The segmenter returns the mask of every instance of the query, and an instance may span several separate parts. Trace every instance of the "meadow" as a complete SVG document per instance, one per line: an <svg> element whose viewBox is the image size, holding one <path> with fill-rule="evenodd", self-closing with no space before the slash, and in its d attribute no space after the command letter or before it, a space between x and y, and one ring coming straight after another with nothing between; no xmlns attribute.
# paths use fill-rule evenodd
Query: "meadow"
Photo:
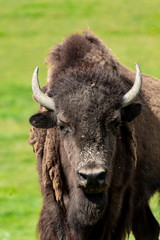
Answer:
<svg viewBox="0 0 160 240"><path fill-rule="evenodd" d="M44 65L45 58L51 46L64 40L69 34L79 32L84 29L90 29L105 42L118 58L120 62L133 69L135 61L140 64L142 72L160 78L160 63L159 59L160 51L160 7L159 0L137 0L133 1L129 0L118 0L114 1L106 0L83 0L79 1L75 0L0 0L1 11L0 12L0 240L32 240L36 239L36 225L42 203L42 199L40 193L35 157L30 146L27 143L29 136L29 117L36 112L39 105L32 100L31 79L34 68L38 65L40 69L39 75L41 86L45 83L47 70L45 63ZM159 208L157 204L158 200L158 196L154 196L151 201L151 206L154 213L160 222ZM130 240L135 238L130 237Z"/></svg>

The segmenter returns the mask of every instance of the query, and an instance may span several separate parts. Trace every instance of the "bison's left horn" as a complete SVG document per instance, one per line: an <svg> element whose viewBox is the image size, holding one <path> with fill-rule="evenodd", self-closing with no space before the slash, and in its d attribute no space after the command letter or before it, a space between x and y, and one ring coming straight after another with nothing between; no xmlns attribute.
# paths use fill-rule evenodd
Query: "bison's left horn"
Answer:
<svg viewBox="0 0 160 240"><path fill-rule="evenodd" d="M33 94L37 101L44 107L50 110L55 110L55 105L53 99L44 94L41 89L39 83L38 76L38 72L39 68L37 66L36 69L34 71L32 79L32 86Z"/></svg>
<svg viewBox="0 0 160 240"><path fill-rule="evenodd" d="M141 71L139 66L136 62L135 66L136 64L136 76L134 84L132 88L123 96L122 101L122 107L126 107L127 106L132 102L135 100L139 93L141 89L142 84L142 80Z"/></svg>

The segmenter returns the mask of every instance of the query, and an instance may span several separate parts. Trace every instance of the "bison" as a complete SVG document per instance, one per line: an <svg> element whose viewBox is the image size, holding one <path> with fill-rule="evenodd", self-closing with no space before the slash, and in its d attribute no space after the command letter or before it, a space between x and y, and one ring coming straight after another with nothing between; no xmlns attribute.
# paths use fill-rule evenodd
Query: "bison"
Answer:
<svg viewBox="0 0 160 240"><path fill-rule="evenodd" d="M136 63L136 73L122 65L100 39L88 30L82 33L70 35L61 43L53 47L47 58L48 70L48 77L46 85L41 89L38 82L38 67L34 71L32 82L33 94L36 101L40 103L39 112L30 117L31 128L29 142L33 147L37 160L37 165L43 199L43 206L38 225L38 232L41 240L119 240L125 239L126 234L132 231L137 240L158 240L159 226L151 211L148 203L150 198L155 192L160 191L160 82L155 78L145 75L141 75L139 65ZM143 86L141 86L143 77Z"/></svg>

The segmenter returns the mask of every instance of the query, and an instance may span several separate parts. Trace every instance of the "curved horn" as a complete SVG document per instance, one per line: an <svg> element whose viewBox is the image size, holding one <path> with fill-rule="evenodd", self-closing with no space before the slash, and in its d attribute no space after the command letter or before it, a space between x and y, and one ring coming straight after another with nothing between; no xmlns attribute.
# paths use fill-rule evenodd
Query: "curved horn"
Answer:
<svg viewBox="0 0 160 240"><path fill-rule="evenodd" d="M136 68L136 76L134 84L132 88L123 96L122 101L122 107L126 107L127 106L132 102L135 100L139 93L141 89L142 84L142 80L141 71L139 66L138 63L135 64Z"/></svg>
<svg viewBox="0 0 160 240"><path fill-rule="evenodd" d="M44 94L41 89L39 83L38 76L38 72L39 68L37 67L36 67L33 74L32 81L32 88L33 94L37 101L43 106L50 110L55 110L55 105L53 99Z"/></svg>

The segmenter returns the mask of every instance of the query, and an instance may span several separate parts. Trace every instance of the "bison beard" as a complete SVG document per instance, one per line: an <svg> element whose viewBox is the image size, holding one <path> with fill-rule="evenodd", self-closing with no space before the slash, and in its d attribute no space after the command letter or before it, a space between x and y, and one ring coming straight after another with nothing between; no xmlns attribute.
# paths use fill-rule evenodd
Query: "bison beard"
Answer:
<svg viewBox="0 0 160 240"><path fill-rule="evenodd" d="M84 227L89 226L91 226L95 224L101 219L105 212L107 205L107 194L103 192L103 193L98 194L94 195L93 194L89 195L87 195L81 190L77 188L76 189L72 189L72 190L69 209L68 214L68 220L71 227L71 228L76 229L80 225Z"/></svg>

